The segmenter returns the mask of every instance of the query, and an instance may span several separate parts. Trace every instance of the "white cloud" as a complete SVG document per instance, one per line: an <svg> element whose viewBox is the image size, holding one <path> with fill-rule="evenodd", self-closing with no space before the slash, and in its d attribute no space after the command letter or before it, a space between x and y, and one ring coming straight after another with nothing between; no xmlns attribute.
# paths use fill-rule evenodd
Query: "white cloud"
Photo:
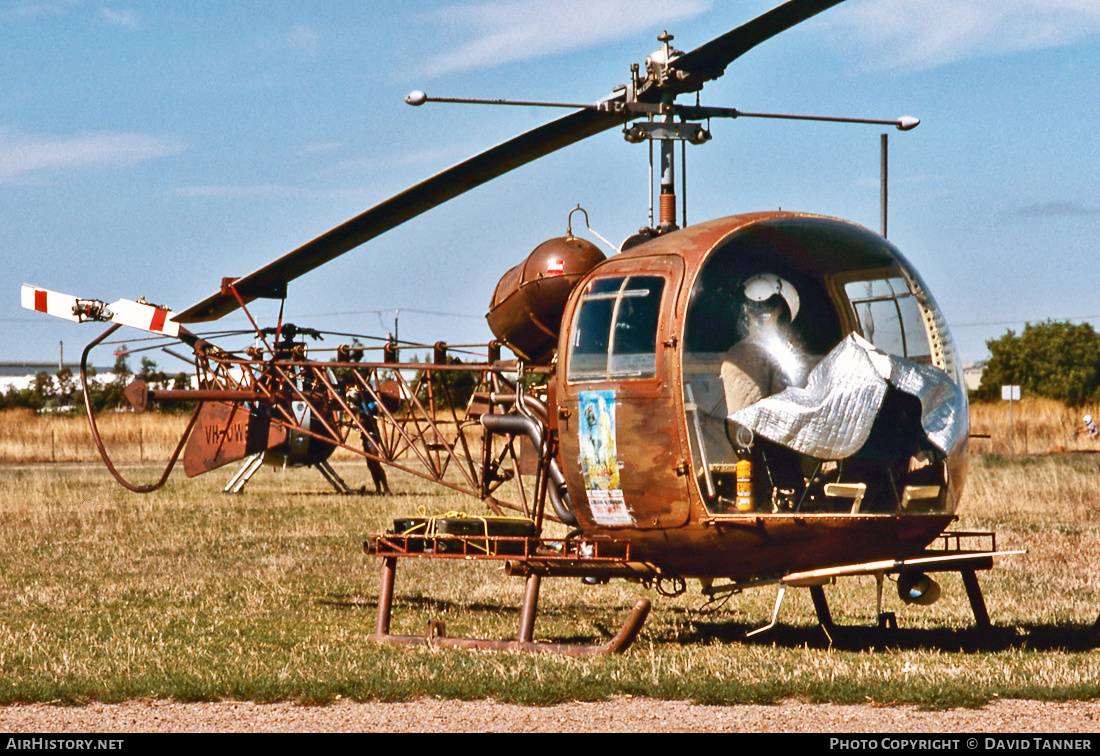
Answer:
<svg viewBox="0 0 1100 756"><path fill-rule="evenodd" d="M286 45L292 49L311 54L317 52L320 48L320 37L316 31L306 25L298 24L291 29L287 34L284 41Z"/></svg>
<svg viewBox="0 0 1100 756"><path fill-rule="evenodd" d="M868 55L868 67L929 69L964 59L1062 46L1100 32L1100 3L1095 0L862 0L842 5L821 18L835 30L837 38L847 45L855 44Z"/></svg>
<svg viewBox="0 0 1100 756"><path fill-rule="evenodd" d="M658 25L696 16L712 7L712 0L603 0L581 3L570 0L500 0L491 2L446 8L433 15L434 19L459 29L467 41L455 49L428 57L420 73L426 77L483 68L586 48L605 41L630 36Z"/></svg>
<svg viewBox="0 0 1100 756"><path fill-rule="evenodd" d="M118 10L107 8L100 8L99 13L100 17L112 25L125 28L136 29L140 27L140 23L138 14L132 11Z"/></svg>
<svg viewBox="0 0 1100 756"><path fill-rule="evenodd" d="M65 136L27 134L11 127L0 127L0 183L9 184L26 181L36 181L62 173L90 170L115 169L177 154L185 150L185 145L176 139L126 132L91 132Z"/></svg>

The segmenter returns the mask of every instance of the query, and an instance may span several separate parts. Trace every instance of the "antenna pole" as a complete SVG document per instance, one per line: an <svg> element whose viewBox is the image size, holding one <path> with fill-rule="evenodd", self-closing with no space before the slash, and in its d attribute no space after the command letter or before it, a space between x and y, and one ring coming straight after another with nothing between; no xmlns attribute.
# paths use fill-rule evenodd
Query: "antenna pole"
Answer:
<svg viewBox="0 0 1100 756"><path fill-rule="evenodd" d="M881 219L882 236L887 239L888 223L887 225L888 209L888 135L884 132L881 136L880 162L881 164L881 187L880 191Z"/></svg>
<svg viewBox="0 0 1100 756"><path fill-rule="evenodd" d="M649 142L649 227L654 228L654 158L653 143L651 139Z"/></svg>
<svg viewBox="0 0 1100 756"><path fill-rule="evenodd" d="M677 229L676 218L675 157L675 146L673 140L666 135L661 141L661 187L659 201L660 229L662 233ZM670 42L675 38L666 31L657 38L662 43L665 66L671 60L673 53ZM672 106L676 96L665 93L661 101L667 106ZM664 122L671 128L675 117L671 112L665 114Z"/></svg>
<svg viewBox="0 0 1100 756"><path fill-rule="evenodd" d="M686 140L681 145L681 221L683 226L687 227L687 192L686 169Z"/></svg>

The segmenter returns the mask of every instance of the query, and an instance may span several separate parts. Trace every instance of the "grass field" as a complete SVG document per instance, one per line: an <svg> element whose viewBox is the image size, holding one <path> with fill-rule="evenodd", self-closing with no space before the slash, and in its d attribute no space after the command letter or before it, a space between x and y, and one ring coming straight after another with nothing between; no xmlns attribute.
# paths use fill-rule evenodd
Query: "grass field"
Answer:
<svg viewBox="0 0 1100 756"><path fill-rule="evenodd" d="M974 457L958 528L997 530L1000 549L1028 549L980 576L995 629L979 636L957 575L943 577L944 598L930 607L904 607L889 585L885 609L897 613L899 630L884 635L874 628L874 579L849 579L827 589L838 629L829 639L817 624L807 591L791 591L776 629L747 641L744 633L768 622L775 594L771 588L747 592L706 613L697 591L669 599L630 582L588 587L573 579L544 582L536 639L601 644L620 626L637 596L649 596L655 607L637 644L623 657L586 659L374 646L364 640L375 621L378 560L362 554L362 541L400 515L481 509L477 502L392 474L393 497L337 496L313 470L262 471L238 497L219 493L233 468L189 481L177 473L159 492L140 496L121 489L96 461L83 418L4 417L0 429L0 703L111 701L139 698L286 700L316 702L348 699L483 698L538 704L630 694L720 703L773 702L790 696L812 701L914 703L928 707L975 706L998 697L1062 700L1100 697L1100 655L1090 650L1085 634L1100 611L1100 508L1096 503L1100 455L1079 453L1009 457L987 453ZM392 632L423 633L430 619L443 619L449 634L509 639L515 635L523 583L491 565L405 560L399 567ZM103 427L128 477L151 483L175 440L155 417L129 417ZM352 486L370 482L365 464L343 459L336 467Z"/></svg>

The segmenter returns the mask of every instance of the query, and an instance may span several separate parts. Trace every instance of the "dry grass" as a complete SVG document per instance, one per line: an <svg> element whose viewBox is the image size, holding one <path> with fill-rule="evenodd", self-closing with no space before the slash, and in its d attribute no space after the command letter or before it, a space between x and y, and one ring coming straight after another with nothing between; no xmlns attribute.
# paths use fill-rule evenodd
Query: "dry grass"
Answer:
<svg viewBox="0 0 1100 756"><path fill-rule="evenodd" d="M1100 451L1100 440L1087 438L1074 432L1082 426L1082 418L1086 413L1100 419L1100 405L1088 405L1072 408L1054 400L1027 398L1011 404L1012 451L1017 454L1036 454L1061 451ZM1010 447L1009 401L991 403L987 402L971 405L971 434L991 436L990 438L972 438L971 452L978 453L1008 454Z"/></svg>
<svg viewBox="0 0 1100 756"><path fill-rule="evenodd" d="M0 412L0 462L88 462L98 460L85 414L36 414L29 410L7 410ZM1025 399L1012 405L1012 444L1015 454L1039 454L1054 451L1100 451L1100 441L1074 434L1086 412L1100 419L1100 405L1069 408L1058 402L1044 399ZM100 433L113 458L123 463L165 460L171 454L188 420L187 414L102 413L97 419ZM971 405L971 434L990 438L971 438L971 451L975 454L1007 454L1009 450L1009 403L997 402ZM350 460L355 457L351 452L339 451L336 458Z"/></svg>
<svg viewBox="0 0 1100 756"><path fill-rule="evenodd" d="M1100 657L1081 642L1100 609L1100 508L1096 501L1100 455L975 456L958 524L963 529L995 529L1002 549L1027 548L1027 556L1001 559L981 580L996 632L978 636L958 576L943 577L944 597L931 607L907 607L888 589L884 609L897 613L900 629L886 637L873 628L875 581L849 579L827 589L838 629L830 642L817 625L807 591L790 591L776 630L747 641L744 633L769 621L775 590L750 591L705 614L695 587L674 599L622 581L591 587L574 580L545 581L536 632L538 639L585 643L604 642L622 622L637 596L650 596L655 608L637 645L625 658L573 659L378 647L363 640L374 624L378 562L360 551L365 535L385 529L394 517L459 509L480 512L478 503L401 474L392 474L393 497L339 496L311 469L259 473L240 497L220 494L231 469L188 481L178 474L158 493L135 496L117 487L99 464L30 464L27 456L61 454L62 423L72 423L72 457L95 459L95 450L76 448L83 419L4 415L5 464L0 465L0 702L112 700L144 698L330 701L336 698L399 700L430 696L544 703L637 694L717 703L772 702L786 698L841 702L915 702L931 707L978 705L993 698L1090 699L1100 697ZM523 581L505 577L496 565L404 559L398 574L393 632L423 633L429 619L443 619L451 635L514 638ZM166 457L175 437L156 447L124 426L158 418L127 416L103 425L117 447ZM352 487L370 481L364 464L341 462L337 468ZM153 477L153 463L131 469L135 478ZM185 419L159 418L165 426Z"/></svg>
<svg viewBox="0 0 1100 756"><path fill-rule="evenodd" d="M1006 611L1021 624L1057 624L1090 623L1100 610L1100 567L1095 559L1100 550L1100 501L1096 495L1100 478L1100 455L1085 453L1056 454L1012 457L992 455L974 457L961 511L962 520L967 526L998 531L998 546L1003 549L1027 549L1027 557L1006 559L989 576L1000 589L998 611Z"/></svg>
<svg viewBox="0 0 1100 756"><path fill-rule="evenodd" d="M87 417L83 414L35 414L32 410L17 409L0 411L0 462L90 462L99 460ZM104 413L97 418L100 435L113 459L123 463L168 460L189 420L188 415L120 413Z"/></svg>
<svg viewBox="0 0 1100 756"><path fill-rule="evenodd" d="M141 497L118 489L96 465L8 465L0 473L0 702L114 700L141 698L331 701L338 696L352 699L483 698L536 704L633 694L713 703L772 702L791 697L814 701L916 703L931 707L978 705L993 698L1090 699L1100 694L1100 657L1069 644L1095 617L1100 598L1088 559L1097 544L1095 524L1070 520L1089 510L1035 500L1022 491L1000 498L997 485L1017 490L1021 481L1067 479L1059 490L1083 502L1100 469L1066 463L1079 458L1059 454L1024 466L996 458L976 459L963 527L995 525L1009 545L1032 548L1027 558L1007 559L981 578L997 630L990 642L968 630L973 621L957 577L944 577L944 599L931 607L903 607L891 590L884 609L897 612L901 628L888 638L873 630L874 580L850 579L828 589L834 617L841 625L832 644L816 625L807 591L791 591L777 630L746 643L745 632L768 622L774 591L750 591L711 613L701 613L698 593L668 599L629 582L587 587L576 580L546 581L535 635L540 639L586 643L606 641L640 594L654 600L654 611L636 648L623 658L580 659L380 647L363 640L374 624L377 564L359 550L364 535L384 529L394 516L477 507L470 501L396 474L393 497L335 496L313 471L262 472L241 497L221 495L221 476L173 481L162 491ZM514 638L523 584L490 565L406 559L398 575L393 632L422 634L429 619L443 619L452 635ZM350 483L366 477L365 465L340 466Z"/></svg>
<svg viewBox="0 0 1100 756"><path fill-rule="evenodd" d="M94 444L89 423L86 414L37 414L28 409L0 410L0 464L14 462L98 462L100 458ZM164 413L105 412L96 417L99 434L113 462L128 464L147 462L164 462L170 457L187 425L190 414ZM333 459L348 461L362 459L353 452L338 448ZM444 418L441 426L445 435L453 431L453 424L449 426Z"/></svg>

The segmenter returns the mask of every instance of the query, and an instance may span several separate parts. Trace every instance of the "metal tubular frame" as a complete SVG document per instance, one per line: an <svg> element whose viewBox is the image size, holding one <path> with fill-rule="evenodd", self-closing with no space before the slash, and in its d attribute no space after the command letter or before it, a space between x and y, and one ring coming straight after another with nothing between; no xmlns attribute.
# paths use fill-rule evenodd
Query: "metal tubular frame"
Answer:
<svg viewBox="0 0 1100 756"><path fill-rule="evenodd" d="M554 445L544 444L534 482L525 482L519 473L518 450L511 439L486 432L479 421L482 408L490 414L513 410L515 402L495 402L491 396L505 388L513 396L527 375L546 376L548 369L529 369L510 363L476 363L462 364L316 361L301 359L256 360L208 350L199 352L196 362L200 391L211 401L220 390L225 401L270 407L272 423L298 435L306 436L486 501L492 510L517 509L541 523L546 471ZM474 400L467 407L455 407L446 385L436 379L441 373L465 372L475 379ZM379 408L372 433L345 399L347 391L353 388ZM403 402L399 410L389 410L379 388L383 380L396 383ZM307 405L315 424L312 428L302 427L294 415L293 402ZM373 435L377 446L368 452L349 440L355 432ZM510 501L498 499L498 490L510 481L515 489ZM149 391L149 399L168 398L168 392ZM186 399L188 392L172 392L171 399ZM241 402L242 392L255 398L250 402ZM514 374L518 379L514 385L505 377ZM340 382L335 379L334 370L343 376ZM416 371L412 379L405 373Z"/></svg>

